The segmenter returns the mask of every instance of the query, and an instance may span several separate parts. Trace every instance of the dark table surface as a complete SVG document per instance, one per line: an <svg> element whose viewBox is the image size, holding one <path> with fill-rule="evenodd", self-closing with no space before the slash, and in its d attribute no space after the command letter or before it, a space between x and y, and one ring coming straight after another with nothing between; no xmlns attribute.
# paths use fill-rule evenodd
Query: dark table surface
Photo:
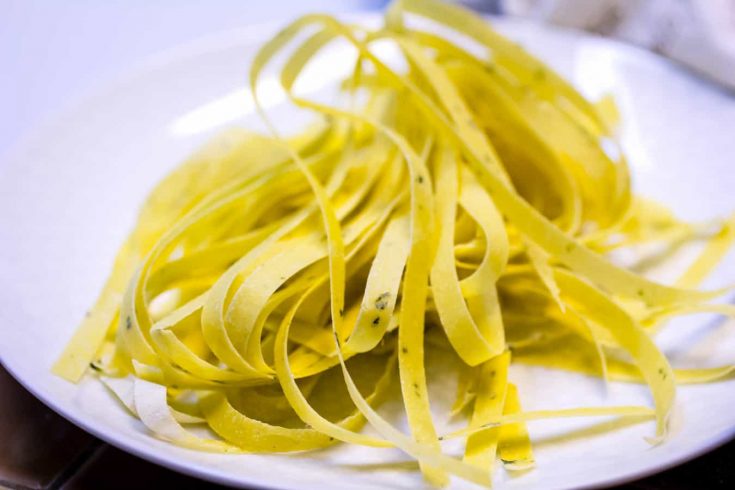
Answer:
<svg viewBox="0 0 735 490"><path fill-rule="evenodd" d="M0 488L23 489L56 489L65 490L174 488L181 489L220 489L224 487L179 474L133 456L106 444L74 426L43 405L24 389L0 366ZM735 441L685 464L656 475L615 488L648 490L661 489L716 489L735 488Z"/></svg>

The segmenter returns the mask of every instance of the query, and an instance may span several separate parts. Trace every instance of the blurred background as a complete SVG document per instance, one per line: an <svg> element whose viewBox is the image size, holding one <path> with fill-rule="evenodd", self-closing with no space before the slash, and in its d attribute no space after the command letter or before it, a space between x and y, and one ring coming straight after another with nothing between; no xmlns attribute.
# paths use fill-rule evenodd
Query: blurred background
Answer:
<svg viewBox="0 0 735 490"><path fill-rule="evenodd" d="M125 72L149 56L210 35L243 28L249 24L275 21L309 11L344 12L381 10L388 0L212 0L0 0L0 153L0 157L27 131L81 96L99 83ZM722 86L735 87L735 0L454 0L487 14L522 16L626 40L673 58Z"/></svg>

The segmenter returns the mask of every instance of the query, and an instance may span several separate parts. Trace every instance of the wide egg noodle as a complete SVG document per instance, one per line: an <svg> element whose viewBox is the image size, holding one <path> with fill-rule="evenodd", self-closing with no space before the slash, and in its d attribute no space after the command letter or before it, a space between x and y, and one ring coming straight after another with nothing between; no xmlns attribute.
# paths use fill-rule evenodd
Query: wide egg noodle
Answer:
<svg viewBox="0 0 735 490"><path fill-rule="evenodd" d="M319 449L345 442L375 448L396 447L416 459L427 482L442 487L450 474L484 486L490 485L498 457L507 471L526 470L535 464L528 421L565 417L619 417L656 421L655 443L665 438L677 384L709 382L733 376L733 366L674 369L652 339L670 317L699 313L735 316L732 306L711 301L727 290L694 290L720 262L735 240L731 218L712 234L710 226L683 223L661 206L632 195L625 158L613 151L618 114L611 98L592 104L553 71L469 12L436 0L398 0L388 9L385 25L372 31L317 14L300 17L263 46L251 64L250 87L271 137L230 130L168 176L149 196L98 300L55 365L54 372L76 383L86 372L96 373L118 400L156 436L175 444L206 451L276 453ZM611 406L522 411L520 390L507 379L511 361L649 385L655 407ZM331 105L306 99L293 90L302 72L327 46L344 41L357 53L350 75L342 82L346 104ZM456 399L449 416L467 425L439 436L429 395L425 345L455 354L460 364ZM320 122L286 139L261 108L257 89L263 73L277 61L281 64L278 80L291 103L320 115ZM672 287L646 279L645 270L670 258L680 243L703 242L701 251ZM377 411L397 377L410 433L404 433ZM469 38L488 53L477 57L453 38L411 27L412 16L425 17ZM613 264L612 252L656 245L656 252L641 258L634 271ZM406 61L400 69L382 60L373 46L391 42ZM441 440L467 438L462 459L444 453ZM190 428L205 424L213 432L206 438ZM374 433L360 431L367 422Z"/></svg>

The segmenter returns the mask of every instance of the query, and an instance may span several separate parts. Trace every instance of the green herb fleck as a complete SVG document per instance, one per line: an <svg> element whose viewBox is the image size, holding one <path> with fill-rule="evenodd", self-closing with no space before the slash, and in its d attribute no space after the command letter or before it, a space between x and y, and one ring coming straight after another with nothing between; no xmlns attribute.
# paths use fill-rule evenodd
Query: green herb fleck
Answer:
<svg viewBox="0 0 735 490"><path fill-rule="evenodd" d="M375 307L379 310L383 310L387 307L388 303L388 301L391 295L390 292L384 292L378 296L375 302Z"/></svg>

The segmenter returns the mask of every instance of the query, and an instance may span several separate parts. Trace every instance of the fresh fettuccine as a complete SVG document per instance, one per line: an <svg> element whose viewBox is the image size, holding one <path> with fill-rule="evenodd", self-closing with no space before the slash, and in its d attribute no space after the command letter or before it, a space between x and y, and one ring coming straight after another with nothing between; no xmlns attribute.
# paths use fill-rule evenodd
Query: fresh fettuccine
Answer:
<svg viewBox="0 0 735 490"><path fill-rule="evenodd" d="M324 448L342 443L399 448L417 460L425 479L440 487L452 476L490 486L497 457L507 471L527 470L534 465L533 440L526 421L558 417L631 416L657 422L652 442L664 439L678 383L711 382L732 374L733 367L674 370L652 337L671 316L701 312L735 315L731 305L711 302L726 292L694 289L724 256L735 238L733 219L708 235L698 226L680 222L662 207L632 194L626 160L605 149L615 144L616 109L610 98L592 104L538 59L494 31L487 21L457 7L434 0L398 0L388 10L383 27L370 31L322 14L297 19L261 47L250 68L250 83L258 109L272 132L267 136L234 129L219 137L161 182L144 204L137 225L121 249L106 287L53 368L60 376L77 383L86 373L95 374L152 433L175 444L207 451L276 453ZM575 409L523 411L523 389L508 381L509 369L518 362L643 383L650 388L653 406L583 406ZM701 254L671 287L613 263L613 252L654 244L666 252L677 242L704 241ZM465 428L441 435L432 407L424 351L428 343L438 344L456 356L458 387L451 417L466 417ZM334 56L330 63L350 64L339 100L331 105L302 97L296 89L302 73L335 42L349 45L355 57ZM296 135L284 136L261 108L258 97L259 80L278 65L280 83L291 104L313 112L319 121ZM402 432L378 410L397 381L411 433ZM464 457L444 453L441 440L466 438ZM403 62L382 59L377 44L391 43ZM210 427L208 438L186 428L194 423ZM436 23L444 25L443 36L430 29ZM360 429L367 423L374 429L369 436Z"/></svg>

